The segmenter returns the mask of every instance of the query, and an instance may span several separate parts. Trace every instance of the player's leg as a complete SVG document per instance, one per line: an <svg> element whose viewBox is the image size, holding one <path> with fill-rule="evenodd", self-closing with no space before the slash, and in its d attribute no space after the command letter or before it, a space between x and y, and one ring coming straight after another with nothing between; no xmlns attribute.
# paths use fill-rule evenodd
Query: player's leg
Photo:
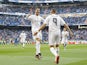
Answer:
<svg viewBox="0 0 87 65"><path fill-rule="evenodd" d="M36 58L40 59L41 57L40 45L41 40L40 35L39 33L36 37Z"/></svg>
<svg viewBox="0 0 87 65"><path fill-rule="evenodd" d="M25 43L23 41L23 47L25 47Z"/></svg>
<svg viewBox="0 0 87 65"><path fill-rule="evenodd" d="M54 45L50 45L50 49L51 53L55 56L57 56L57 53L54 47Z"/></svg>
<svg viewBox="0 0 87 65"><path fill-rule="evenodd" d="M22 46L25 47L25 39L23 37L22 42Z"/></svg>
<svg viewBox="0 0 87 65"><path fill-rule="evenodd" d="M55 47L57 54L57 56L55 56L55 63L58 64L59 62L59 45L56 45L56 49Z"/></svg>
<svg viewBox="0 0 87 65"><path fill-rule="evenodd" d="M56 44L55 49L59 56L59 44Z"/></svg>
<svg viewBox="0 0 87 65"><path fill-rule="evenodd" d="M61 43L63 46L64 49L64 40L62 39Z"/></svg>
<svg viewBox="0 0 87 65"><path fill-rule="evenodd" d="M39 59L41 58L39 58L40 48L40 43L37 39L36 41L36 58Z"/></svg>
<svg viewBox="0 0 87 65"><path fill-rule="evenodd" d="M65 40L64 45L64 49L66 49L66 47L68 42L69 41Z"/></svg>
<svg viewBox="0 0 87 65"><path fill-rule="evenodd" d="M42 39L42 34L43 33L39 32L37 38L38 36L37 40L39 41L39 52L38 53L41 59L41 49L40 51L41 46L40 46Z"/></svg>
<svg viewBox="0 0 87 65"><path fill-rule="evenodd" d="M56 57L58 57L58 55L54 47L55 41L55 33L51 32L49 34L49 40L50 50L52 54Z"/></svg>
<svg viewBox="0 0 87 65"><path fill-rule="evenodd" d="M23 48L24 46L23 39L21 37L20 42L22 45Z"/></svg>
<svg viewBox="0 0 87 65"><path fill-rule="evenodd" d="M39 59L38 50L38 43L37 45L38 41L36 40L36 36L32 35L33 37L33 39L35 43L36 52L35 56L38 60Z"/></svg>
<svg viewBox="0 0 87 65"><path fill-rule="evenodd" d="M56 43L56 49L55 47L57 54L57 56L55 56L55 61L58 65L59 61L59 50L60 38L60 34L57 34L55 39Z"/></svg>
<svg viewBox="0 0 87 65"><path fill-rule="evenodd" d="M65 49L66 45L65 38L64 40L63 38L61 43L63 44L63 48Z"/></svg>
<svg viewBox="0 0 87 65"><path fill-rule="evenodd" d="M65 50L66 45L65 40L63 40L63 46Z"/></svg>
<svg viewBox="0 0 87 65"><path fill-rule="evenodd" d="M50 45L50 49L51 53L55 56L55 63L58 64L59 62L59 56L56 51L54 47L54 45Z"/></svg>
<svg viewBox="0 0 87 65"><path fill-rule="evenodd" d="M36 38L36 53L37 55L41 53L40 48L40 39L38 38Z"/></svg>

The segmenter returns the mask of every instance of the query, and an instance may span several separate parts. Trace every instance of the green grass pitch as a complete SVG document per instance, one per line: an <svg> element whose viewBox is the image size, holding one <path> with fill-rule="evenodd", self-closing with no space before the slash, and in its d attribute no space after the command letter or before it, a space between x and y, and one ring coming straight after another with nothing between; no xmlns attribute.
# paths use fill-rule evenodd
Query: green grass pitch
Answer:
<svg viewBox="0 0 87 65"><path fill-rule="evenodd" d="M25 48L22 47L22 45L16 45L18 46L10 45L0 45L0 65L56 65L54 62L54 57L49 50L49 48L48 44L41 44L42 59L41 60L37 60L35 57L35 45L33 44L29 44L25 46ZM87 45L86 44L82 45L84 44L80 44L78 45L68 45L66 50L64 50L62 45L60 45L60 63L57 65L87 65Z"/></svg>

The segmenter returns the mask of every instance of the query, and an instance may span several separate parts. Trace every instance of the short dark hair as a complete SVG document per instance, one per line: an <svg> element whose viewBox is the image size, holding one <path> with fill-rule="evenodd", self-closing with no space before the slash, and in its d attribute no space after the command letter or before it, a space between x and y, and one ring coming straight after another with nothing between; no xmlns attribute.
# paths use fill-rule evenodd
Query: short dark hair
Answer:
<svg viewBox="0 0 87 65"><path fill-rule="evenodd" d="M56 10L55 9L51 9L51 12L56 13Z"/></svg>

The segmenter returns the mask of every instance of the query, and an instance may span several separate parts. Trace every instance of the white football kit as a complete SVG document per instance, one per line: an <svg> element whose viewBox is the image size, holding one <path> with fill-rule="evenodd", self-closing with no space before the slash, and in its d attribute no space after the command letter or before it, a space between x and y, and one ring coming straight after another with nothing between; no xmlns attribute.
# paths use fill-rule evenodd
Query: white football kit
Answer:
<svg viewBox="0 0 87 65"><path fill-rule="evenodd" d="M23 33L23 31L20 35L20 41L21 43L25 43L26 41L26 33Z"/></svg>
<svg viewBox="0 0 87 65"><path fill-rule="evenodd" d="M62 39L61 43L63 44L67 44L68 42L68 40L69 32L65 31L62 31Z"/></svg>
<svg viewBox="0 0 87 65"><path fill-rule="evenodd" d="M34 37L34 33L38 30L41 25L41 21L42 22L45 20L40 16L32 15L27 18L31 21L32 25L32 35L34 40L37 38L42 39L42 36L41 31L35 36Z"/></svg>
<svg viewBox="0 0 87 65"><path fill-rule="evenodd" d="M64 25L65 23L65 22L60 16L55 14L52 14L48 16L45 21L44 24L48 24L49 28L49 45L54 45L54 43L59 44L60 42L60 36L61 38L60 31L61 25Z"/></svg>

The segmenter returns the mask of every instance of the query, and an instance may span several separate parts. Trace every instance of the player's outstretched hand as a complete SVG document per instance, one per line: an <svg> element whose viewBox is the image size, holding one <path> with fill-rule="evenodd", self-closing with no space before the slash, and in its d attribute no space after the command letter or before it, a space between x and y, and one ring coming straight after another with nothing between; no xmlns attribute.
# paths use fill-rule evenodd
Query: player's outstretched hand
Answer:
<svg viewBox="0 0 87 65"><path fill-rule="evenodd" d="M34 36L38 34L38 32L36 32L35 31Z"/></svg>

